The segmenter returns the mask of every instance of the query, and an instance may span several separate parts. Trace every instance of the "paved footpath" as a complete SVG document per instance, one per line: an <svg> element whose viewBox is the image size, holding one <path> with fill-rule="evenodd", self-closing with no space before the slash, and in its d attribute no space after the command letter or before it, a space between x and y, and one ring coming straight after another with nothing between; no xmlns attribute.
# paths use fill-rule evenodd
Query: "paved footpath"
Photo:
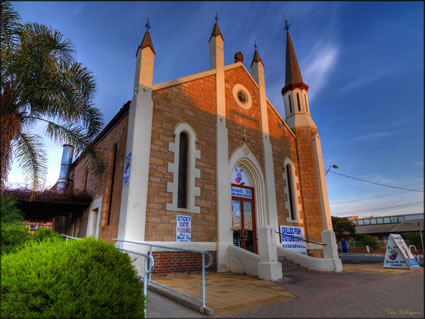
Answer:
<svg viewBox="0 0 425 319"><path fill-rule="evenodd" d="M294 293L298 298L246 311L242 311L224 314L220 317L237 318L268 318L272 317L289 318L424 318L424 272L408 272L393 274L358 272L329 273L309 271L307 272L289 272L284 274L284 278L276 283Z"/></svg>

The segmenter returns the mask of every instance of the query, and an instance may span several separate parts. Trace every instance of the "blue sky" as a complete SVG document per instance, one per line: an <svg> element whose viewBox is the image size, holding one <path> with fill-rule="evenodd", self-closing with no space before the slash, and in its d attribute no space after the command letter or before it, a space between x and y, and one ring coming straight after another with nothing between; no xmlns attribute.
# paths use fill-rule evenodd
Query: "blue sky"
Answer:
<svg viewBox="0 0 425 319"><path fill-rule="evenodd" d="M58 30L73 43L77 59L93 72L97 81L96 104L104 114L105 125L132 95L135 67L135 53L145 31L146 18L150 18L152 40L156 51L154 75L154 84L207 70L209 66L208 40L218 11L220 29L224 37L225 64L232 64L234 52L243 51L245 64L249 70L255 40L265 66L267 96L284 118L283 100L280 91L284 83L284 16L289 20L291 34L304 81L309 86L310 110L321 137L325 168L336 163L339 167L335 172L397 187L423 190L424 162L424 4L420 2L12 2L24 22L39 22ZM423 192L407 192L365 183L329 173L327 179L332 215L345 216L387 215L423 212ZM61 146L45 139L49 159L46 185L51 185L58 179L61 153ZM15 185L25 182L17 164L13 163L8 182ZM419 203L392 209L377 209Z"/></svg>

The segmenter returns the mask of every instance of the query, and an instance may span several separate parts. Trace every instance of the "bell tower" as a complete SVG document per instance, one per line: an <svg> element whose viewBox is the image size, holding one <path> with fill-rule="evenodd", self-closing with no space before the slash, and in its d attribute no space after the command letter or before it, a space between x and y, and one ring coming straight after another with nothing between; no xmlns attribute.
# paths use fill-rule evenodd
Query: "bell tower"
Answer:
<svg viewBox="0 0 425 319"><path fill-rule="evenodd" d="M317 249L311 247L308 254L334 259L334 266L336 271L341 271L342 267L341 262L338 257L335 236L332 227L327 188L324 170L323 159L320 138L317 127L312 118L310 112L310 107L308 99L308 86L304 83L295 52L291 37L289 31L289 24L285 20L286 46L286 61L285 84L281 91L283 96L286 116L286 121L288 125L294 132L297 138L296 145L298 161L298 174L300 179L303 202L305 228L305 232L308 240L320 241L326 244L321 252Z"/></svg>
<svg viewBox="0 0 425 319"><path fill-rule="evenodd" d="M304 83L298 63L291 37L289 31L289 25L286 20L285 30L287 39L286 44L286 61L285 84L281 91L283 96L285 108L286 121L290 128L300 127L309 127L316 130L318 129L311 117L308 99L308 90L309 86Z"/></svg>

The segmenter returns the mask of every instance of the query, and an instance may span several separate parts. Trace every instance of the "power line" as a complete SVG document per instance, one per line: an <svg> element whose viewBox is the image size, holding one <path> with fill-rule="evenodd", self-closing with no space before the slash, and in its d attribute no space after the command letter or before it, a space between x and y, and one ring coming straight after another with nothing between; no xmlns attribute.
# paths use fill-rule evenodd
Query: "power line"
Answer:
<svg viewBox="0 0 425 319"><path fill-rule="evenodd" d="M394 195L406 193L411 192L409 191L402 191L404 192L400 192L389 194L376 196L374 197L367 198L355 200L344 201L336 202L332 202L329 204L335 204L346 203L362 201L378 198L391 196Z"/></svg>
<svg viewBox="0 0 425 319"><path fill-rule="evenodd" d="M400 205L394 206L385 207L381 208L366 210L354 212L347 212L333 213L336 214L354 214L373 211L378 211L390 209L397 208L405 207L413 205L415 205L420 204L425 202L423 201L420 202L412 203Z"/></svg>
<svg viewBox="0 0 425 319"><path fill-rule="evenodd" d="M423 193L425 191L421 190L417 190L404 188L388 185L379 183L366 180L350 176L332 171L328 171L331 173L335 174L349 178L373 184L382 186L387 187L404 190L408 191L419 192Z"/></svg>

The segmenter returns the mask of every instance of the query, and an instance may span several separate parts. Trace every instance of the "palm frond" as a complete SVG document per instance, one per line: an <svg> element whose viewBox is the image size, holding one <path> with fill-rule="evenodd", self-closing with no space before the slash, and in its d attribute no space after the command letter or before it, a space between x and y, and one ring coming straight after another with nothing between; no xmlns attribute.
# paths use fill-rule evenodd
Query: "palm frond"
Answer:
<svg viewBox="0 0 425 319"><path fill-rule="evenodd" d="M63 144L68 144L73 145L78 153L82 151L88 143L87 137L84 133L79 126L67 124L56 123L47 119L31 116L24 116L24 119L29 119L42 121L47 123L46 130L46 134L56 142Z"/></svg>
<svg viewBox="0 0 425 319"><path fill-rule="evenodd" d="M41 186L43 182L42 178L47 174L47 158L44 150L44 146L41 141L41 137L37 135L32 135L27 132L20 132L17 139L15 140L13 145L15 158L17 159L25 175L27 182L31 182L31 187L33 192Z"/></svg>

